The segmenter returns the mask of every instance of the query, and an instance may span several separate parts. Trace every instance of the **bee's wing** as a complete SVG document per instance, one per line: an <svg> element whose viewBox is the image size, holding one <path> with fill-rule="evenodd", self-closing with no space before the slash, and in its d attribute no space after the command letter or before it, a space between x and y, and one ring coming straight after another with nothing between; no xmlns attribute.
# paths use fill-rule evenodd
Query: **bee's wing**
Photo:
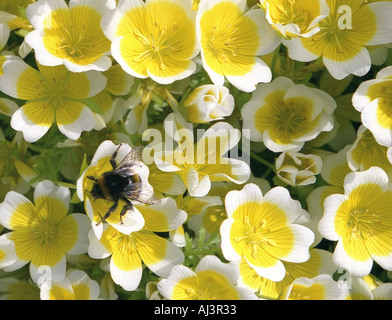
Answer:
<svg viewBox="0 0 392 320"><path fill-rule="evenodd" d="M143 184L144 183L134 183L132 189L124 191L125 192L121 195L125 198L130 201L135 201L140 202L146 204L159 204L160 200L156 197L151 186Z"/></svg>
<svg viewBox="0 0 392 320"><path fill-rule="evenodd" d="M133 148L121 161L117 166L116 169L124 167L128 167L133 164L140 163L142 160L142 156L143 148L142 146L138 146L138 147Z"/></svg>

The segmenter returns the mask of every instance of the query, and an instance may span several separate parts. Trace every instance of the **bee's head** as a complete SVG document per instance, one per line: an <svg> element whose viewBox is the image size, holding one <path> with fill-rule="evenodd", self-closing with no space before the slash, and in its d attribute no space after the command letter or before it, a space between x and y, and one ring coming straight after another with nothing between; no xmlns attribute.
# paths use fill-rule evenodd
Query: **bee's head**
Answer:
<svg viewBox="0 0 392 320"><path fill-rule="evenodd" d="M95 178L91 176L87 176L87 178L94 181L94 183L91 190L92 191L88 191L94 199L100 198L104 198L103 192L100 184L98 180Z"/></svg>

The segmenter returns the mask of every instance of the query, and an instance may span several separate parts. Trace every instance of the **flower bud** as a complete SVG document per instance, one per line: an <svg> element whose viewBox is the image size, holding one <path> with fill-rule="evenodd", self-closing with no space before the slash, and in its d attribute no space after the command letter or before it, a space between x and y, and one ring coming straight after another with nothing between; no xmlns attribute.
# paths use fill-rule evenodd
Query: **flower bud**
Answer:
<svg viewBox="0 0 392 320"><path fill-rule="evenodd" d="M235 102L234 101L234 97L230 94L229 89L224 86L214 85L202 85L194 90L189 97L185 100L184 104L186 107L186 115L188 120L194 123L207 123L212 121L219 120L231 115L234 109Z"/></svg>

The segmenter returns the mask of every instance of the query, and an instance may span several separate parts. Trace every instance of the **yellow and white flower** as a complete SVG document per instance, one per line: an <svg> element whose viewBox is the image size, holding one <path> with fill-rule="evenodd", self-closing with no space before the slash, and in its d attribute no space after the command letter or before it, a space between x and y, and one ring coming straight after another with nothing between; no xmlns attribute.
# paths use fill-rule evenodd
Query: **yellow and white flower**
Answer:
<svg viewBox="0 0 392 320"><path fill-rule="evenodd" d="M171 272L167 279L162 279L158 284L159 291L166 299L173 300L256 300L257 296L248 289L237 286L239 275L238 268L233 264L223 263L215 256L205 256L198 264L194 271L182 265L175 266Z"/></svg>
<svg viewBox="0 0 392 320"><path fill-rule="evenodd" d="M68 6L64 0L40 0L27 7L26 14L31 24L35 30L26 35L25 40L29 46L35 50L35 55L37 60L41 65L50 66L58 66L63 64L69 70L73 72L84 72L90 70L105 71L111 66L111 60L108 54L110 51L110 42L105 36L100 25L101 18L106 11L115 7L117 1L111 0L71 0Z"/></svg>
<svg viewBox="0 0 392 320"><path fill-rule="evenodd" d="M222 224L220 230L222 241L222 251L227 261L239 261L244 258L249 266L255 270L259 275L274 281L281 281L287 272L281 260L298 263L307 261L310 257L309 248L314 240L314 235L311 230L295 222L304 214L300 202L292 199L286 188L276 187L267 192L264 196L258 186L254 184L248 184L240 191L231 191L226 195L225 202L228 218Z"/></svg>
<svg viewBox="0 0 392 320"><path fill-rule="evenodd" d="M391 117L392 101L391 97L392 89L392 67L387 67L379 71L375 79L362 82L354 94L352 100L353 105L361 114L361 119L364 126L371 131L378 143L384 146L388 147L392 146L392 115Z"/></svg>
<svg viewBox="0 0 392 320"><path fill-rule="evenodd" d="M226 117L230 116L234 110L235 104L234 98L227 87L215 85L202 85L194 90L183 103L186 108L186 116L187 120L193 123L209 123L213 121L222 120Z"/></svg>
<svg viewBox="0 0 392 320"><path fill-rule="evenodd" d="M12 115L18 108L18 106L15 101L5 98L0 98L0 113L8 116L12 116Z"/></svg>
<svg viewBox="0 0 392 320"><path fill-rule="evenodd" d="M16 255L14 242L9 239L6 235L2 235L1 237L0 235L0 269L4 269L6 272L8 266L11 266L16 263L18 259Z"/></svg>
<svg viewBox="0 0 392 320"><path fill-rule="evenodd" d="M0 52L7 43L10 35L10 31L21 28L28 30L30 30L31 26L27 20L21 14L26 7L35 0L15 0L13 1L2 1L0 4Z"/></svg>
<svg viewBox="0 0 392 320"><path fill-rule="evenodd" d="M318 244L323 238L318 229L318 224L324 213L324 206L323 208L324 201L327 197L333 194L344 194L344 179L348 173L352 172L347 162L347 153L350 148L350 144L337 153L329 155L323 159L323 167L320 174L323 179L328 185L319 186L312 190L306 199L307 206L310 217L310 222L313 227L311 228L315 235L315 240L314 245Z"/></svg>
<svg viewBox="0 0 392 320"><path fill-rule="evenodd" d="M332 131L334 124L334 120L332 115L336 107L336 103L333 98L321 90L308 87L302 84L295 84L291 79L284 77L279 77L268 84L259 84L256 90L252 93L252 97L243 107L241 111L243 122L243 129L248 129L250 133L250 141L263 142L267 148L274 152L294 151L298 151L304 146L305 142L315 139L322 131Z"/></svg>
<svg viewBox="0 0 392 320"><path fill-rule="evenodd" d="M197 18L197 37L201 47L201 55L204 68L208 73L214 85L223 85L225 77L233 85L242 91L251 92L255 90L257 84L261 82L270 82L272 78L271 69L257 56L268 54L277 48L281 41L279 34L269 25L264 13L261 9L252 9L245 12L246 0L203 0L199 3Z"/></svg>
<svg viewBox="0 0 392 320"><path fill-rule="evenodd" d="M309 154L304 154L296 152L289 152L284 152L277 158L276 163L276 173L280 180L292 186L302 186L312 184L316 182L316 176L321 172L322 166L322 160L320 156Z"/></svg>
<svg viewBox="0 0 392 320"><path fill-rule="evenodd" d="M155 0L148 0L144 2L140 0L132 1L121 0L116 9L104 15L101 25L106 36L112 41L111 50L113 56L126 72L138 78L150 78L161 84L167 84L190 76L196 69L196 64L191 60L198 54L199 50L196 39L195 26L195 12L192 12L192 0L167 0L163 1Z"/></svg>
<svg viewBox="0 0 392 320"><path fill-rule="evenodd" d="M43 181L36 185L34 193L34 203L22 195L13 191L8 192L4 201L0 206L0 223L12 232L5 233L4 237L13 243L17 259L14 264L6 266L8 271L16 270L30 262L30 276L36 284L47 271L46 276L55 281L60 281L65 277L66 261L66 254L79 255L87 252L88 242L87 234L89 227L87 215L76 213L67 215L69 207L70 195L69 189L64 187L57 187L50 181Z"/></svg>
<svg viewBox="0 0 392 320"><path fill-rule="evenodd" d="M39 71L33 68L18 57L9 56L3 65L3 74L0 78L0 90L12 97L27 101L22 107L15 111L11 119L11 126L18 131L22 131L26 141L35 142L45 135L55 121L61 133L73 140L77 140L80 136L82 131L91 131L96 125L96 118L93 111L85 105L85 100L97 94L104 89L107 81L98 71L90 71L83 73L72 73L63 66L51 67L39 65Z"/></svg>
<svg viewBox="0 0 392 320"><path fill-rule="evenodd" d="M326 67L332 76L337 79L342 79L351 74L358 76L363 76L369 72L371 65L371 58L368 50L365 46L371 46L392 43L392 26L390 23L390 18L392 14L392 3L386 1L368 4L362 0L326 0L330 10L329 16L319 22L320 31L311 37L307 38L301 37L293 38L285 43L289 50L289 57L298 61L307 62L315 60L321 57Z"/></svg>
<svg viewBox="0 0 392 320"><path fill-rule="evenodd" d="M373 166L377 166L383 169L388 175L390 180L392 177L392 163L388 159L387 155L388 151L388 148L377 143L372 133L362 125L358 130L358 135L356 139L353 144L347 152L347 162L349 166L352 171L364 171L368 169Z"/></svg>
<svg viewBox="0 0 392 320"><path fill-rule="evenodd" d="M40 296L41 300L97 300L99 296L100 290L99 284L95 281L90 279L88 275L84 271L78 270L73 270L67 274L65 278L61 281L46 281L41 285L40 290Z"/></svg>
<svg viewBox="0 0 392 320"><path fill-rule="evenodd" d="M159 169L168 172L176 172L182 179L188 191L191 196L200 197L206 196L211 187L211 181L231 181L237 184L245 183L249 179L250 173L249 165L243 161L233 158L227 158L223 156L236 146L240 139L240 133L238 129L234 129L230 124L223 122L218 122L210 127L194 145L193 132L185 128L179 130L174 133L178 141L184 140L174 151L166 150L155 153L154 161Z"/></svg>
<svg viewBox="0 0 392 320"><path fill-rule="evenodd" d="M253 291L258 293L265 297L273 299L278 299L286 287L292 284L295 279L302 277L312 278L317 276L320 274L327 274L332 275L336 270L336 266L332 261L332 253L328 251L319 249L311 248L310 251L310 258L305 262L301 263L283 262L287 273L282 281L276 282L260 276L256 271L249 266L245 259L242 259L239 266L240 272L240 279L239 284L249 288Z"/></svg>
<svg viewBox="0 0 392 320"><path fill-rule="evenodd" d="M298 278L289 286L285 289L282 295L281 300L342 300L342 290L337 282L336 283L330 275L322 274L311 279L304 277Z"/></svg>
<svg viewBox="0 0 392 320"><path fill-rule="evenodd" d="M392 202L392 193L387 175L380 167L372 167L366 171L349 173L346 177L344 183L344 194L334 194L327 197L324 202L324 214L319 224L319 231L327 240L338 241L334 253L334 260L337 265L346 268L353 276L365 276L370 273L374 261L387 270L392 270L392 245L389 240L392 236L392 213L390 209Z"/></svg>
<svg viewBox="0 0 392 320"><path fill-rule="evenodd" d="M99 240L103 230L102 218L114 203L112 201L104 199L96 199L90 194L93 187L94 181L86 177L91 176L97 179L104 173L113 169L110 163L110 159L115 151L118 149L117 157L115 159L118 164L132 149L129 145L122 144L120 148L111 141L107 140L100 144L96 151L88 168L83 173L77 182L77 193L80 200L84 202L86 212L91 221L92 228ZM118 208L110 214L106 221L116 229L123 233L128 234L142 229L145 223L143 216L135 206L123 216L121 223L120 214L123 208L128 203L124 200L120 198ZM141 167L138 173L144 188L149 189L152 193L153 189L148 182L149 171L147 166L141 162Z"/></svg>
<svg viewBox="0 0 392 320"><path fill-rule="evenodd" d="M368 281L368 277L362 277L364 278L356 277L350 277L345 281L347 281L346 285L347 289L343 299L348 300L392 300L392 283L384 283L373 286L373 284Z"/></svg>
<svg viewBox="0 0 392 320"><path fill-rule="evenodd" d="M90 243L88 251L89 256L96 259L102 259L110 256L110 273L114 282L123 288L128 291L136 290L140 283L143 269L142 262L153 272L159 276L166 277L170 274L170 271L175 265L180 264L184 261L184 256L181 250L168 240L157 235L155 232L167 232L178 228L187 220L187 214L183 211L177 208L175 201L171 198L164 198L159 205L135 205L135 208L142 214L145 224L141 229L128 234L124 234L108 224L104 225L102 235L99 240L91 229L89 235Z"/></svg>
<svg viewBox="0 0 392 320"><path fill-rule="evenodd" d="M276 30L280 32L283 37L289 39L293 37L310 37L320 31L318 24L323 19L328 16L330 10L325 0L259 0L266 13L266 17L268 21Z"/></svg>

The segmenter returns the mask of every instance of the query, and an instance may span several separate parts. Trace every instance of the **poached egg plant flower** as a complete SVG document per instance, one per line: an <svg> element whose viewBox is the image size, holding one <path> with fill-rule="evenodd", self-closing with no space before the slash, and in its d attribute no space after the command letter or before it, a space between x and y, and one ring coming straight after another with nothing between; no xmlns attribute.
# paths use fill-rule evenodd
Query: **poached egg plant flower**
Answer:
<svg viewBox="0 0 392 320"><path fill-rule="evenodd" d="M319 22L320 31L311 37L307 38L303 37L297 37L285 42L285 46L289 49L289 55L291 59L304 62L312 61L321 57L326 68L334 78L340 80L351 74L358 76L363 76L368 73L371 67L371 58L367 46L373 46L385 44L392 42L392 25L389 20L392 14L392 3L384 1L375 3L365 3L368 1L358 0L326 0L330 10L328 17Z"/></svg>
<svg viewBox="0 0 392 320"><path fill-rule="evenodd" d="M252 93L252 97L242 108L241 113L243 120L243 128L249 130L251 141L259 142L263 142L267 148L274 152L295 151L299 151L304 146L305 142L315 139L321 132L325 131L330 132L334 126L333 114L336 108L336 103L333 98L323 91L315 88L311 88L301 84L295 84L291 79L284 77L279 77L267 84L259 84L256 90Z"/></svg>
<svg viewBox="0 0 392 320"><path fill-rule="evenodd" d="M236 285L239 279L239 272L237 267L233 264L223 263L215 256L206 256L200 260L194 271L189 268L182 265L178 265L173 268L168 278L160 280L158 284L158 290L166 299L173 300L256 300L257 296L247 288L243 288Z"/></svg>
<svg viewBox="0 0 392 320"><path fill-rule="evenodd" d="M110 51L110 42L105 36L100 26L101 17L106 11L115 7L117 1L111 0L70 0L68 6L64 0L40 0L27 7L26 14L30 22L35 30L26 35L25 42L35 50L35 55L38 62L43 65L50 66L56 66L64 64L67 69L73 72L84 72L90 70L104 71L110 68L111 64L111 60L108 54Z"/></svg>
<svg viewBox="0 0 392 320"><path fill-rule="evenodd" d="M66 254L77 255L87 253L88 239L87 235L89 227L87 215L78 213L68 214L70 199L70 192L68 188L55 186L51 181L44 180L37 185L34 192L34 203L19 193L12 191L8 192L4 200L0 205L0 224L11 231L5 234L5 238L12 241L17 259L12 265L7 265L8 271L17 270L30 262L30 275L34 282L38 283L44 272L48 272L46 280L60 281L65 277L66 267Z"/></svg>
<svg viewBox="0 0 392 320"><path fill-rule="evenodd" d="M150 78L161 84L167 84L190 76L196 69L196 64L191 60L200 52L196 41L195 24L195 12L192 12L192 0L149 0L145 2L140 0L128 1L120 0L116 9L105 14L101 23L105 35L112 41L111 50L113 56L126 72L137 78Z"/></svg>
<svg viewBox="0 0 392 320"><path fill-rule="evenodd" d="M110 273L114 282L129 292L137 289L142 278L143 269L142 262L153 272L159 276L163 277L167 277L174 266L183 263L184 256L181 250L175 244L155 233L166 232L179 228L186 220L187 216L186 212L178 209L174 199L170 198L163 198L159 205L135 205L135 209L142 214L145 222L141 229L127 234L121 232L108 224L104 225L102 235L99 240L92 229L89 234L90 243L88 251L89 256L96 259L102 259L110 257Z"/></svg>
<svg viewBox="0 0 392 320"><path fill-rule="evenodd" d="M392 147L392 118L391 114L392 104L391 96L392 90L392 67L388 66L379 71L374 79L362 82L354 94L352 100L353 105L357 111L361 112L361 119L364 126L369 129L378 143L383 146L388 147Z"/></svg>
<svg viewBox="0 0 392 320"><path fill-rule="evenodd" d="M16 56L8 56L3 65L3 74L0 78L0 90L12 97L27 101L11 117L11 127L18 131L22 131L26 141L35 142L44 136L53 124L56 123L61 133L73 140L77 140L83 131L91 131L97 125L96 114L86 105L85 100L101 92L106 87L107 79L97 71L90 71L83 73L72 73L63 66L49 67L38 64L39 70L35 69Z"/></svg>
<svg viewBox="0 0 392 320"><path fill-rule="evenodd" d="M314 233L305 226L294 223L304 214L300 202L292 199L287 189L280 187L275 187L263 195L259 187L254 184L248 184L240 191L231 191L226 195L225 202L228 218L222 223L220 230L222 241L222 251L225 258L229 261L240 261L243 257L250 267L256 271L258 275L274 281L280 281L285 277L286 271L282 261L294 262L298 263L307 261L310 256L309 249L314 240Z"/></svg>
<svg viewBox="0 0 392 320"><path fill-rule="evenodd" d="M257 56L268 54L277 48L281 41L279 34L269 25L262 10L257 8L245 12L246 0L201 0L198 8L197 21L197 37L201 47L201 55L204 68L215 85L223 85L225 77L233 85L239 89L246 92L254 91L258 82L271 82L272 76L270 68Z"/></svg>
<svg viewBox="0 0 392 320"><path fill-rule="evenodd" d="M390 239L392 235L392 213L390 209L392 205L392 192L387 174L380 167L372 167L365 171L348 173L344 182L344 194L333 194L327 197L324 202L324 214L319 223L319 231L327 240L338 241L333 256L334 262L339 266L346 268L352 275L362 277L369 274L373 265L373 261L377 262L381 267L387 270L392 270L392 245Z"/></svg>
<svg viewBox="0 0 392 320"><path fill-rule="evenodd" d="M266 17L268 21L276 30L280 32L282 36L289 39L292 37L310 37L320 31L318 23L327 16L330 10L325 0L307 0L303 1L283 0L259 0L266 13Z"/></svg>

